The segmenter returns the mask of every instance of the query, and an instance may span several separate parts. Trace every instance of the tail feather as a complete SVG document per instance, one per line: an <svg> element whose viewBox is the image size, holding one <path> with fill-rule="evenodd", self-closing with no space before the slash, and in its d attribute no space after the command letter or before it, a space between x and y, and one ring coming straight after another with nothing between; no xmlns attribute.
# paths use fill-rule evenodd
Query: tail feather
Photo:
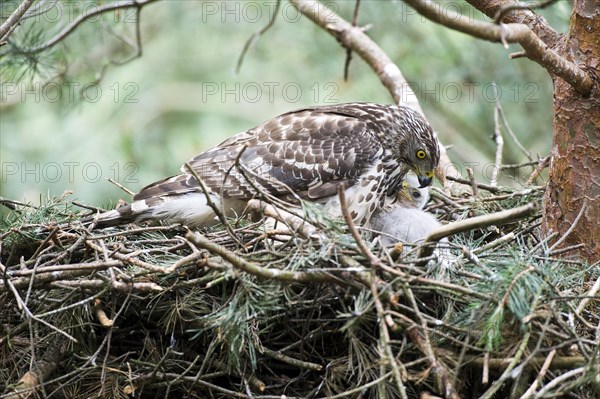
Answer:
<svg viewBox="0 0 600 399"><path fill-rule="evenodd" d="M204 227L212 225L217 222L215 213L212 208L208 203L206 197L203 193L188 193L183 195L179 195L158 197L152 197L135 201L128 205L90 217L81 221L85 223L88 222L96 221L96 228L102 228L115 226L130 223L139 223L150 220L163 221L169 223L180 223L192 227ZM211 195L211 200L215 206L220 207L221 203L217 196Z"/></svg>

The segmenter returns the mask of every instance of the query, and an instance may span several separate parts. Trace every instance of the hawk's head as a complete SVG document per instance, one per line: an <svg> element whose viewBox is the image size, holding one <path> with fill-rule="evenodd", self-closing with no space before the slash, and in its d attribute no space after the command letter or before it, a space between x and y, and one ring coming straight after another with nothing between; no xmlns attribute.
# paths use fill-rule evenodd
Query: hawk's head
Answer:
<svg viewBox="0 0 600 399"><path fill-rule="evenodd" d="M396 138L392 144L392 148L395 154L399 156L401 162L408 166L417 176L421 188L425 187L431 184L434 175L434 171L438 164L440 155L437 137L430 125L419 113L408 107L398 107L398 111L396 121L397 133Z"/></svg>

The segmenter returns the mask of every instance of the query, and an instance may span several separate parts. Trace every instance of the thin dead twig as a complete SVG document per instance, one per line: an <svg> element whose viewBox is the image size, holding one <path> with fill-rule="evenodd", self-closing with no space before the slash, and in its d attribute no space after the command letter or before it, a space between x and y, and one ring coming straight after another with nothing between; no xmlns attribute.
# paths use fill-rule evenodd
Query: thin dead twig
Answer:
<svg viewBox="0 0 600 399"><path fill-rule="evenodd" d="M417 328L412 328L412 333L408 334L412 338L413 342L427 358L431 369L435 375L438 391L445 393L445 397L451 399L459 399L460 397L453 385L448 371L446 367L437 357L433 348L428 332L426 322L418 307L417 302L412 291L408 285L404 283L403 290L406 295L419 322L421 331L425 339L422 339Z"/></svg>
<svg viewBox="0 0 600 399"><path fill-rule="evenodd" d="M260 278L288 282L332 282L344 286L357 286L357 284L353 281L340 278L329 273L322 272L317 270L305 271L306 272L290 271L270 268L266 268L252 262L247 261L237 254L220 245L211 242L200 234L191 231L186 234L186 238L196 246L220 257L225 260L237 269L256 276ZM346 269L339 269L342 272Z"/></svg>
<svg viewBox="0 0 600 399"><path fill-rule="evenodd" d="M235 72L237 74L239 74L242 65L246 54L249 50L253 44L255 44L257 40L273 26L278 15L281 3L282 0L277 0L276 3L275 8L271 17L267 24L262 28L254 33L252 35L245 43L236 65Z"/></svg>
<svg viewBox="0 0 600 399"><path fill-rule="evenodd" d="M305 220L291 213L276 207L263 201L257 199L253 199L248 202L248 208L254 211L275 219L283 223L292 229L292 231L297 233L306 238L312 238L321 236L317 228Z"/></svg>
<svg viewBox="0 0 600 399"><path fill-rule="evenodd" d="M381 263L380 259L375 256L368 247L362 239L351 216L347 204L345 194L345 187L342 183L338 188L338 193L342 214L351 234L352 235L360 250L363 254L370 262L371 266L375 266Z"/></svg>
<svg viewBox="0 0 600 399"><path fill-rule="evenodd" d="M491 186L497 186L498 175L500 171L502 164L502 156L504 145L504 140L502 134L499 120L499 116L501 107L498 96L497 91L497 87L494 81L492 85L494 93L494 98L496 99L494 109L494 131L493 138L496 144L496 148L494 168L493 167L490 183Z"/></svg>
<svg viewBox="0 0 600 399"><path fill-rule="evenodd" d="M584 201L579 213L567 231L551 246L545 252L546 255L564 242L576 227L581 218L585 212L588 205L587 197Z"/></svg>
<svg viewBox="0 0 600 399"><path fill-rule="evenodd" d="M139 259L134 258L135 254L121 254L123 253L112 251L109 256L114 259L136 266L140 267L149 271L157 273L165 273L165 268L148 263L143 261ZM88 240L85 241L87 246L100 253L104 252L102 248Z"/></svg>
<svg viewBox="0 0 600 399"><path fill-rule="evenodd" d="M529 177L526 183L526 185L532 185L543 170L544 169L549 166L550 160L550 155L540 159L536 167Z"/></svg>
<svg viewBox="0 0 600 399"><path fill-rule="evenodd" d="M514 132L511 128L507 118L503 109L499 101L497 101L499 113L502 123L511 138L517 146L531 162L533 159L530 152L524 147Z"/></svg>
<svg viewBox="0 0 600 399"><path fill-rule="evenodd" d="M132 197L136 194L132 191L128 189L121 184L116 181L110 177L108 177L107 180L126 193Z"/></svg>
<svg viewBox="0 0 600 399"><path fill-rule="evenodd" d="M418 257L423 258L431 256L433 249L432 243L436 243L443 238L455 234L477 228L485 227L498 224L504 224L527 217L535 213L539 207L534 203L530 203L519 207L481 216L478 216L460 221L450 223L442 226L431 232L424 242L424 244L419 251Z"/></svg>
<svg viewBox="0 0 600 399"><path fill-rule="evenodd" d="M466 170L468 175L472 193L474 197L478 197L479 196L478 185L475 179L473 169L467 166Z"/></svg>
<svg viewBox="0 0 600 399"><path fill-rule="evenodd" d="M380 334L379 340L388 363L392 370L392 375L401 398L407 399L408 397L402 376L407 374L407 372L403 365L397 361L393 353L390 342L391 341L388 327L386 323L383 305L379 296L380 295L377 286L377 277L375 274L375 269L371 268L371 282L370 287L376 310Z"/></svg>
<svg viewBox="0 0 600 399"><path fill-rule="evenodd" d="M346 58L344 66L344 81L348 81L349 69L350 64L352 59L352 50L351 48L347 48L346 53ZM355 6L352 19L351 26L356 27L357 26L357 22L360 5L360 0L355 0Z"/></svg>
<svg viewBox="0 0 600 399"><path fill-rule="evenodd" d="M536 391L538 386L542 381L550 367L552 361L557 353L556 349L553 349L548 355L545 360L536 378L527 390L521 397L521 399L527 399L531 397Z"/></svg>

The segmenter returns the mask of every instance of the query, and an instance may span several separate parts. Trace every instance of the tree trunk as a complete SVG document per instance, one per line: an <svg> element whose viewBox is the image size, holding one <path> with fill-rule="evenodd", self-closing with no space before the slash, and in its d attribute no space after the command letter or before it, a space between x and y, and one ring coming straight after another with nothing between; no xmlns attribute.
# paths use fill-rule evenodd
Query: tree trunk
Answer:
<svg viewBox="0 0 600 399"><path fill-rule="evenodd" d="M554 232L558 233L554 243L572 229L559 246L564 247L584 243L578 254L592 263L600 260L600 6L598 0L575 0L569 34L566 36L562 55L569 60L578 64L588 71L594 79L595 86L590 96L586 97L581 96L569 85L559 78L554 79L554 114L553 139L549 180L544 199L543 232L547 236ZM576 220L581 213L579 220L575 225Z"/></svg>

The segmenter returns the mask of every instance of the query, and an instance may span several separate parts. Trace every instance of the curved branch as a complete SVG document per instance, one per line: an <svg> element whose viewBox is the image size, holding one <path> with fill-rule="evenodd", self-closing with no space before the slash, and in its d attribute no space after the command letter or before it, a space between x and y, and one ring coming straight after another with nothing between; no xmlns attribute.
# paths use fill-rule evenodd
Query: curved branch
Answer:
<svg viewBox="0 0 600 399"><path fill-rule="evenodd" d="M496 25L485 22L473 20L450 10L446 10L442 13L431 0L403 0L408 4L412 6L417 12L432 21L447 27L487 41L509 43L519 43L525 51L527 57L542 66L552 75L558 76L574 87L581 95L588 95L593 87L593 82L589 75L575 64L567 60L551 49L525 24L517 23L512 23L504 25Z"/></svg>
<svg viewBox="0 0 600 399"><path fill-rule="evenodd" d="M92 8L88 11L80 15L68 24L63 30L46 42L38 46L31 48L21 50L25 53L38 53L42 51L47 50L66 38L68 36L83 22L92 17L114 10L134 7L140 9L144 6L158 0L127 0L107 4L97 7Z"/></svg>

